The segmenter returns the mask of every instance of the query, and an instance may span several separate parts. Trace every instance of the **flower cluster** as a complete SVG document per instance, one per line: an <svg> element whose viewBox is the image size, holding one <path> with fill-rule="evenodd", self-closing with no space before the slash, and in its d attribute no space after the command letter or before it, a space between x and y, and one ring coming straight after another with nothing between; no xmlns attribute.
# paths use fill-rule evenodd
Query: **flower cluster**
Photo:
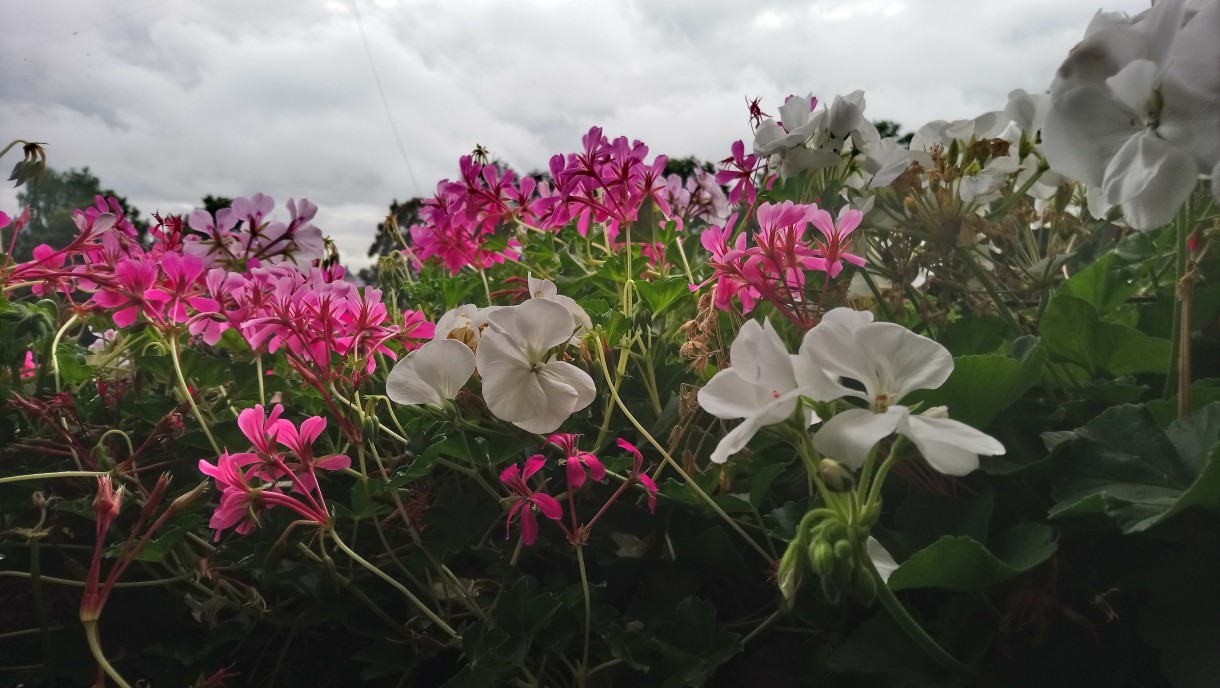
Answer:
<svg viewBox="0 0 1220 688"><path fill-rule="evenodd" d="M330 517L317 478L318 469L330 471L348 468L352 461L345 455L315 456L313 445L326 427L326 419L316 416L304 420L298 429L292 422L282 418L283 406L277 404L268 415L261 404L238 413L237 424L252 445L249 451L237 453L222 452L215 465L203 460L198 461L199 470L215 480L221 491L220 502L209 523L218 541L224 530L234 527L239 534L249 533L256 524L260 511L278 506L292 510L304 518L325 527L329 525Z"/></svg>
<svg viewBox="0 0 1220 688"><path fill-rule="evenodd" d="M493 164L477 162L472 155L460 158L460 180L441 180L433 197L426 200L420 214L421 222L408 228L410 247L417 261L437 260L455 275L466 267L481 269L519 257L519 245L511 230L524 229L556 231L572 223L583 237L594 223L604 225L607 241L613 243L623 226L637 221L646 202L652 201L665 218L681 222L696 217L720 217L726 210L723 192L706 173L683 186L680 180L664 177L665 155L647 160L648 146L620 137L612 141L595 126L583 137L583 151L553 156L549 163L550 184ZM491 249L487 243L499 231L507 243Z"/></svg>
<svg viewBox="0 0 1220 688"><path fill-rule="evenodd" d="M559 427L571 414L588 406L596 396L593 381L586 371L560 358L563 350L581 330L591 324L586 314L572 299L557 294L553 282L529 278L534 297L520 305L479 309L470 304L442 315L434 329L434 340L407 356L393 368L387 381L387 395L397 403L442 407L452 400L477 368L482 380L482 395L489 411L496 417L533 433L550 433Z"/></svg>
<svg viewBox="0 0 1220 688"><path fill-rule="evenodd" d="M819 290L824 294L829 282L842 271L844 261L857 266L864 266L864 258L848 252L848 237L861 224L863 213L845 206L840 212L837 223L828 212L814 204L797 204L787 201L781 204L762 203L757 210L758 231L753 234L753 246L748 246L745 233L738 234L730 246L729 234L737 216L731 216L724 227L715 226L704 231L701 237L702 244L712 255L709 265L715 272L702 286L714 283L715 305L721 310L729 310L734 297L739 301L743 312L749 313L758 300L767 300L802 329L812 327L820 313L821 299L810 299L806 272L819 271L825 273ZM807 227L811 222L821 236L809 239L805 236Z"/></svg>
<svg viewBox="0 0 1220 688"><path fill-rule="evenodd" d="M1191 3L1180 0L1164 0L1136 16L1099 12L1087 28L1084 38L1059 68L1051 90L1051 101L1043 132L1046 156L1053 169L1092 187L1091 205L1121 206L1127 222L1136 229L1151 229L1167 224L1195 188L1200 175L1211 174L1214 195L1220 199L1220 78L1216 78L1220 55L1220 2Z"/></svg>
<svg viewBox="0 0 1220 688"><path fill-rule="evenodd" d="M524 467L514 464L507 467L501 472L500 479L511 492L511 505L505 519L506 539L511 533L511 526L514 518L520 521L522 543L528 546L535 543L538 532L537 512L555 522L570 543L580 545L587 540L589 532L610 506L631 486L639 484L645 492L650 512L655 511L658 488L650 476L642 471L643 455L633 444L619 437L616 445L633 456L633 468L617 489L587 522L580 523L576 514L577 491L584 487L589 478L596 482L606 480L607 470L599 457L578 447L580 436L573 434L553 434L547 438L544 448L551 446L562 449L566 477L567 503L571 519L570 526L563 524L563 507L558 499L539 488L530 487L530 480L543 469L547 460L543 454L535 454L524 461Z"/></svg>
<svg viewBox="0 0 1220 688"><path fill-rule="evenodd" d="M953 359L945 348L894 323L873 322L871 313L839 308L829 311L820 323L805 334L798 355L791 355L770 323L747 322L731 346L731 367L721 371L698 393L699 404L718 418L745 420L718 443L711 460L724 463L731 454L741 450L761 427L786 421L794 414L802 397L825 402L854 396L866 405L841 411L825 422L812 439L819 452L859 469L879 441L896 432L910 440L933 468L947 475L965 475L978 467L978 455L1002 455L1006 450L997 440L967 425L947 418L943 406L917 413L899 403L911 390L939 388L953 370ZM803 428L821 419L809 409L801 418Z"/></svg>

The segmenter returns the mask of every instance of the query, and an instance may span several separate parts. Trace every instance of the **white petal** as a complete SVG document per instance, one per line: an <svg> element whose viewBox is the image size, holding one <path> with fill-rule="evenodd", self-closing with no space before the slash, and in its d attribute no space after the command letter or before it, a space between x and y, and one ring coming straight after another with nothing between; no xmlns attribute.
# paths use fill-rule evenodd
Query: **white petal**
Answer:
<svg viewBox="0 0 1220 688"><path fill-rule="evenodd" d="M879 441L894 432L900 423L909 413L905 407L897 406L882 415L863 409L853 409L840 412L824 423L813 439L815 448L824 456L838 460L854 469L862 467L868 454Z"/></svg>
<svg viewBox="0 0 1220 688"><path fill-rule="evenodd" d="M483 377L483 396L490 412L498 418L510 422L525 420L534 416L548 405L548 399L540 384L538 376L531 367L512 360L500 360L478 368ZM484 344L490 338L484 336Z"/></svg>
<svg viewBox="0 0 1220 688"><path fill-rule="evenodd" d="M475 354L464 344L454 339L443 339L426 343L417 351L413 353L415 357L415 371L423 382L429 385L444 399L453 399L469 379L475 369Z"/></svg>
<svg viewBox="0 0 1220 688"><path fill-rule="evenodd" d="M724 463L728 457L744 448L760 428L783 422L793 415L800 396L800 390L793 390L773 400L745 419L724 437L713 452L711 460L716 463Z"/></svg>
<svg viewBox="0 0 1220 688"><path fill-rule="evenodd" d="M386 394L392 400L401 404L420 405L424 404L441 405L443 400L435 389L421 380L415 371L415 359L418 352L412 352L396 364L387 376L386 387Z"/></svg>
<svg viewBox="0 0 1220 688"><path fill-rule="evenodd" d="M465 304L443 314L436 322L433 340L445 339L453 330L465 327L474 329L473 323L477 316L479 309L472 304Z"/></svg>
<svg viewBox="0 0 1220 688"><path fill-rule="evenodd" d="M552 298L557 295L557 288L554 282L546 279L536 278L531 273L527 275L527 282L528 290L532 298Z"/></svg>
<svg viewBox="0 0 1220 688"><path fill-rule="evenodd" d="M1117 101L1103 85L1087 84L1070 90L1054 98L1042 131L1043 141L1042 149L1051 168L1061 174L1090 185L1101 185L1106 166L1118 151L1129 139L1142 131L1141 117Z"/></svg>
<svg viewBox="0 0 1220 688"><path fill-rule="evenodd" d="M893 557L881 544L876 538L869 536L866 542L866 551L873 565L877 570L883 581L888 582L889 577L899 566Z"/></svg>
<svg viewBox="0 0 1220 688"><path fill-rule="evenodd" d="M1136 112L1144 112L1153 98L1155 89L1159 79L1158 66L1150 60L1141 59L1133 61L1125 66L1116 74L1105 81L1116 98L1127 107Z"/></svg>
<svg viewBox="0 0 1220 688"><path fill-rule="evenodd" d="M1193 158L1185 151L1174 147L1154 134L1148 133L1136 137L1120 150L1107 169L1103 191L1106 202L1122 204L1125 219L1133 228L1144 230L1154 229L1170 222L1179 208L1197 185L1199 171Z"/></svg>
<svg viewBox="0 0 1220 688"><path fill-rule="evenodd" d="M942 474L959 476L967 474L978 468L978 455L1003 455L1006 449L998 440L961 422L946 418L933 418L917 415L909 415L898 431L912 440L930 466Z"/></svg>
<svg viewBox="0 0 1220 688"><path fill-rule="evenodd" d="M763 396L763 390L757 385L742 378L741 371L734 367L721 370L697 393L697 399L701 408L717 418L728 419L744 418L757 412L769 400Z"/></svg>
<svg viewBox="0 0 1220 688"><path fill-rule="evenodd" d="M859 330L857 346L870 360L880 383L879 391L894 395L888 402L893 404L911 391L917 389L935 389L945 381L954 369L952 355L943 346L928 338L920 336L899 325L891 323L872 323ZM871 390L866 381L860 380Z"/></svg>
<svg viewBox="0 0 1220 688"><path fill-rule="evenodd" d="M574 328L571 314L561 304L545 299L531 299L519 305L502 308L488 315L489 322L511 336L532 363L542 362L548 350L565 342L572 336Z"/></svg>
<svg viewBox="0 0 1220 688"><path fill-rule="evenodd" d="M596 390L593 380L585 371L570 363L559 361L551 361L540 367L538 373L543 385L544 389L549 391L551 385L568 387L576 394L568 404L567 414L584 409L593 401L596 395Z"/></svg>

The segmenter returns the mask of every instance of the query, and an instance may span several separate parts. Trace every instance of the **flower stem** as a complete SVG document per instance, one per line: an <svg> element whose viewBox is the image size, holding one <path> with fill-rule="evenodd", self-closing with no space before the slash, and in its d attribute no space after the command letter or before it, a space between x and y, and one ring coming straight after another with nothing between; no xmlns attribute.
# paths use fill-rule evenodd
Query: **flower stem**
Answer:
<svg viewBox="0 0 1220 688"><path fill-rule="evenodd" d="M665 449L644 427L629 410L619 395L613 384L613 380L607 365L603 348L600 344L596 348L597 358L604 376L610 384L610 390L614 400L621 411L637 430L662 456L666 462L674 468L690 488L703 500L734 530L757 552L767 561L771 561L770 555L733 519L722 509L672 457Z"/></svg>
<svg viewBox="0 0 1220 688"><path fill-rule="evenodd" d="M855 542L856 558L860 565L868 567L868 572L873 576L877 591L878 598L894 620L911 640L931 659L943 668L962 678L971 679L977 678L976 672L953 657L938 644L916 621L897 598L886 582L877 571L866 551L863 542Z"/></svg>
<svg viewBox="0 0 1220 688"><path fill-rule="evenodd" d="M100 471L60 471L56 472L50 472L0 477L0 484L30 480L34 480L56 478L77 478L100 477L109 475L108 472Z"/></svg>
<svg viewBox="0 0 1220 688"><path fill-rule="evenodd" d="M330 534L337 547L343 551L356 562L388 583L404 595L419 611L452 639L461 640L456 631L430 609L416 596L408 589L396 580L375 566L349 547L339 536L336 531L331 530Z"/></svg>
<svg viewBox="0 0 1220 688"><path fill-rule="evenodd" d="M200 427L203 431L217 456L221 454L221 449L210 431L208 421L204 419L194 399L194 395L190 392L183 373L178 353L179 341L176 334L170 337L169 350L178 383Z"/></svg>
<svg viewBox="0 0 1220 688"><path fill-rule="evenodd" d="M132 688L108 661L104 655L98 636L96 621L86 621L84 624L86 636L91 652L97 662L102 668L105 673L121 688Z"/></svg>
<svg viewBox="0 0 1220 688"><path fill-rule="evenodd" d="M589 653L591 629L591 599L586 568L583 553L583 546L577 545L576 551L584 601L585 622L584 627L582 660L578 677L578 684L583 686L588 675Z"/></svg>

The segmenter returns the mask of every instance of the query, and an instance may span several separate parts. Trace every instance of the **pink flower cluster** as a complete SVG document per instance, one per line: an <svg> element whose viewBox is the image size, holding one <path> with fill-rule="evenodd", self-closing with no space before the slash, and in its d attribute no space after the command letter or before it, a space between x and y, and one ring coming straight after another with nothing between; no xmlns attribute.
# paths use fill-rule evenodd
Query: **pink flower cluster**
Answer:
<svg viewBox="0 0 1220 688"><path fill-rule="evenodd" d="M288 201L286 206L290 215L290 222L273 221L268 218L275 205L273 198L257 192L252 197L235 199L229 208L218 210L214 217L204 209L196 210L189 215L188 224L196 233L185 238L184 253L201 257L208 268L219 267L240 271L267 263L288 262L305 269L325 254L325 246L322 231L310 222L317 213L317 206L306 199Z"/></svg>
<svg viewBox="0 0 1220 688"><path fill-rule="evenodd" d="M613 244L625 225L638 221L641 209L651 200L665 220L674 219L681 226L692 218L721 219L727 214L728 202L714 177L702 171L686 183L674 175L663 176L667 158L662 155L649 159L647 145L621 137L611 140L596 126L583 137L582 151L552 156L549 166L552 183L540 182L496 165L477 163L470 155L460 158L460 179L440 181L435 195L424 203L420 223L409 227L410 245L418 261L437 260L454 274L466 267L482 268L517 258L519 245L510 232L518 227L555 232L573 222L583 237L594 224L604 224L607 240ZM507 235L507 242L494 249L486 246L495 234Z"/></svg>
<svg viewBox="0 0 1220 688"><path fill-rule="evenodd" d="M633 469L616 491L603 504L593 517L583 524L579 524L576 511L576 491L583 487L590 476L596 483L604 480L608 472L598 456L578 448L579 435L556 433L548 437L545 446L553 446L562 450L566 476L567 501L570 517L570 527L563 524L563 508L556 498L542 490L532 488L528 482L546 465L546 457L540 453L525 460L524 469L515 463L502 471L500 479L512 493L512 504L506 517L505 526L506 538L510 535L512 521L517 518L520 522L522 542L527 546L535 543L539 529L537 513L555 522L571 544L584 544L592 528L610 506L632 485L640 484L645 490L650 511L655 511L658 488L650 476L642 471L643 456L635 446L620 438L617 442L619 447L634 456Z"/></svg>
<svg viewBox="0 0 1220 688"><path fill-rule="evenodd" d="M261 405L241 411L237 424L252 445L249 451L237 453L222 452L215 465L203 460L198 461L200 471L213 478L222 492L219 504L209 523L218 541L224 530L235 526L239 535L248 533L255 527L260 511L278 506L289 509L306 519L325 527L329 525L330 516L317 479L317 470L339 470L350 466L350 458L344 455L315 456L313 445L326 426L325 418L315 416L302 421L299 430L292 422L281 418L284 406L276 404L269 416Z"/></svg>
<svg viewBox="0 0 1220 688"><path fill-rule="evenodd" d="M146 248L138 241L136 230L122 216L118 202L99 199L96 206L73 213L80 232L67 247L56 250L44 244L35 249L33 261L15 266L0 277L5 284L32 282L35 293L62 292L70 301L78 291L89 295L77 308L86 312L100 312L110 317L116 328L128 328L140 321L167 332L185 330L213 346L227 329L236 329L254 350L285 351L289 362L313 385L324 390L328 383L345 376L353 385L376 368L376 352L395 358L387 343L396 339L411 348L411 340L431 337L431 327L418 312L406 311L403 326L394 325L377 289L359 287L345 280L342 267L320 268L311 265L324 252L320 230L308 223L318 208L306 200L288 202L291 221L284 223L268 219L275 202L265 195L235 199L231 208L219 210L214 223L206 210L191 213L188 232L180 217L159 218L151 231L153 242Z"/></svg>
<svg viewBox="0 0 1220 688"><path fill-rule="evenodd" d="M841 273L844 261L857 266L864 266L864 258L848 252L848 237L861 223L863 215L860 211L844 207L836 220L826 211L814 204L802 205L787 201L781 204L762 203L757 210L758 231L753 234L753 245L749 247L746 232L729 239L737 216L730 217L723 227L715 226L703 232L701 239L703 245L712 255L709 265L715 270L713 276L700 285L691 285L692 290L714 283L714 303L718 309L728 311L736 297L744 313L750 312L760 300L769 302L802 329L810 329L820 316L821 301L810 298L806 277L809 270L825 273L820 288L823 293L830 281ZM811 222L821 235L808 240L805 236L806 226Z"/></svg>

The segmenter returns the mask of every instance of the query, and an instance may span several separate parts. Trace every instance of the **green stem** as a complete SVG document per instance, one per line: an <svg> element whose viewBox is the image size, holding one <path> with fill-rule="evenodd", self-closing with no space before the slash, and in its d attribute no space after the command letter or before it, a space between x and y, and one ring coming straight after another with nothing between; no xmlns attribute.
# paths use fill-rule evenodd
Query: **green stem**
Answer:
<svg viewBox="0 0 1220 688"><path fill-rule="evenodd" d="M960 677L971 680L978 678L975 671L957 660L941 647L916 621L897 598L886 582L877 571L867 553L862 542L855 542L856 558L860 564L868 567L869 573L873 576L879 599L894 620L911 640L931 659L943 668Z"/></svg>
<svg viewBox="0 0 1220 688"><path fill-rule="evenodd" d="M88 582L84 581L52 577L39 574L31 561L31 571L27 573L23 571L0 571L0 577L7 577L27 579L72 587L86 588ZM116 582L111 587L116 588L129 588L154 587L171 583L192 579L192 574L184 574L175 577L143 581Z"/></svg>
<svg viewBox="0 0 1220 688"><path fill-rule="evenodd" d="M189 405L196 420L206 436L216 455L220 455L222 450L211 433L208 422L202 415L187 384L182 370L178 352L179 341L176 334L170 337L169 349L173 366L179 386Z"/></svg>
<svg viewBox="0 0 1220 688"><path fill-rule="evenodd" d="M1180 388L1179 373L1182 366L1184 356L1188 359L1189 322L1183 322L1183 310L1190 308L1182 302L1181 283L1186 274L1189 249L1188 245L1189 235L1189 203L1185 203L1175 217L1175 253L1174 296L1178 306L1172 310L1170 361L1164 389L1164 398L1169 399L1175 392L1181 395L1185 392ZM1187 345L1182 344L1185 338Z"/></svg>
<svg viewBox="0 0 1220 688"><path fill-rule="evenodd" d="M452 639L456 640L460 639L456 631L430 609L412 592L396 580L365 559L346 544L335 531L331 529L330 534L337 547L343 551L355 561L388 583L400 592L426 617Z"/></svg>
<svg viewBox="0 0 1220 688"><path fill-rule="evenodd" d="M56 333L52 341L50 351L50 360L52 369L56 392L62 391L58 358L58 350L60 342L66 331L77 321L77 317L74 313Z"/></svg>
<svg viewBox="0 0 1220 688"><path fill-rule="evenodd" d="M578 684L583 686L588 675L588 667L592 616L591 615L591 598L583 552L583 546L577 545L576 551L584 601L584 611L585 615L582 660L578 677Z"/></svg>
<svg viewBox="0 0 1220 688"><path fill-rule="evenodd" d="M724 511L670 455L666 450L644 427L629 410L614 387L612 378L605 359L604 349L600 344L596 347L596 356L606 380L610 383L611 394L620 410L637 430L661 455L667 464L674 468L690 488L758 553L768 562L772 561L768 553L733 519Z"/></svg>
<svg viewBox="0 0 1220 688"><path fill-rule="evenodd" d="M86 636L90 650L97 662L108 676L121 688L132 688L114 668L105 657L98 637L96 621L86 621L84 624Z"/></svg>
<svg viewBox="0 0 1220 688"><path fill-rule="evenodd" d="M785 614L781 609L778 609L770 615L751 631L745 637L742 641L742 646L746 645L769 626Z"/></svg>
<svg viewBox="0 0 1220 688"><path fill-rule="evenodd" d="M57 472L51 472L0 477L0 484L30 480L35 480L57 478L67 478L100 477L109 475L109 472L97 471L61 471Z"/></svg>

